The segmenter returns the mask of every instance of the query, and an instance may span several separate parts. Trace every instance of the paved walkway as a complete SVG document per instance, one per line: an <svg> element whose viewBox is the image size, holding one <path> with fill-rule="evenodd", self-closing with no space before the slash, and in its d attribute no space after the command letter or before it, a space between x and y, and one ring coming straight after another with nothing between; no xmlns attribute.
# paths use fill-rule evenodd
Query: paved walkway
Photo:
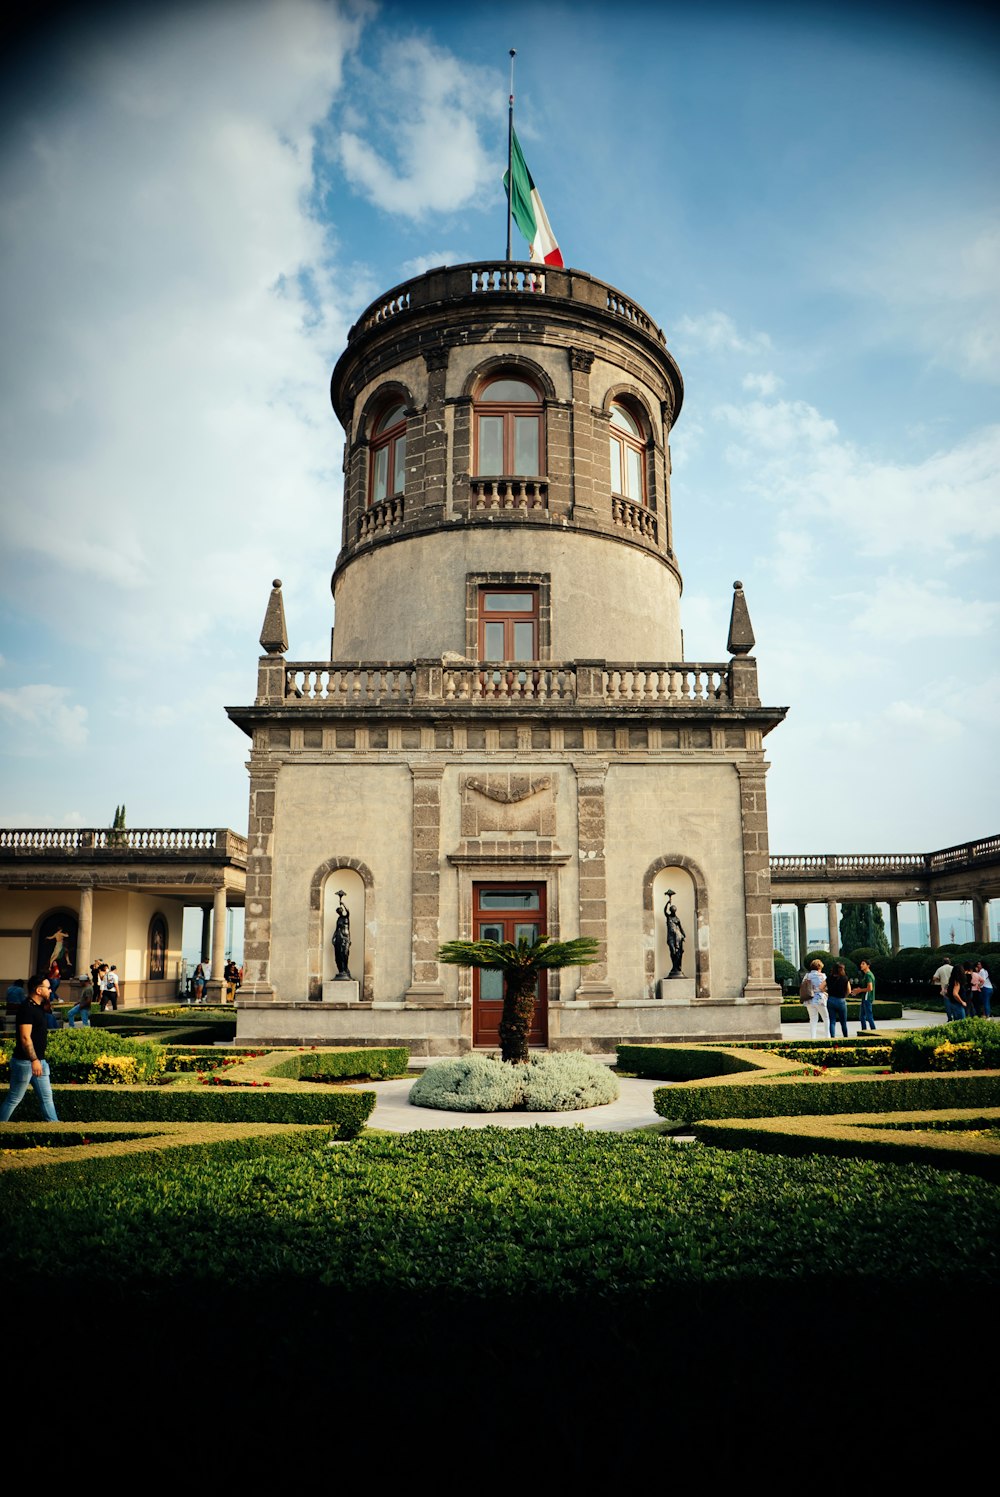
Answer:
<svg viewBox="0 0 1000 1497"><path fill-rule="evenodd" d="M439 1129L498 1127L517 1128L537 1126L560 1127L581 1127L589 1131L627 1131L661 1122L653 1107L653 1092L663 1081L621 1077L619 1100L602 1107L562 1113L463 1113L435 1110L411 1106L407 1099L414 1079L409 1078L364 1084L364 1089L375 1091L378 1102L367 1126L395 1133ZM940 1022L941 1016L910 1010L902 1020L882 1022L880 1033L923 1027ZM808 1024L782 1024L782 1039L808 1039ZM421 1068L432 1062L414 1057L414 1066ZM849 1038L853 1038L857 1025L851 1022Z"/></svg>

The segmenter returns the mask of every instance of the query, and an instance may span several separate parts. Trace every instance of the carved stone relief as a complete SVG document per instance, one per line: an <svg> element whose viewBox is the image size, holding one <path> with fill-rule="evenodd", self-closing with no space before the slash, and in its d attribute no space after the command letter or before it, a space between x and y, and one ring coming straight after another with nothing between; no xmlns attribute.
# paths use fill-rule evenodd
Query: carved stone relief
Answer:
<svg viewBox="0 0 1000 1497"><path fill-rule="evenodd" d="M556 829L555 810L556 783L550 775L531 775L514 771L502 771L461 777L461 836L476 838L488 834L504 833L514 835L534 834L545 837L554 837Z"/></svg>

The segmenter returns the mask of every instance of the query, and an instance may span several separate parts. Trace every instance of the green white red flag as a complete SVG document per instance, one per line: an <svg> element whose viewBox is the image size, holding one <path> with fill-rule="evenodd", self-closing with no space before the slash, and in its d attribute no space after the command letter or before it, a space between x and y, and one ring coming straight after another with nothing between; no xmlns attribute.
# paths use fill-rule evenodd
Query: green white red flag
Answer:
<svg viewBox="0 0 1000 1497"><path fill-rule="evenodd" d="M516 133L512 131L512 160L513 192L510 191L509 173L504 172L504 184L509 194L512 215L520 231L529 244L529 257L531 261L561 267L564 263L559 247L539 195L524 159Z"/></svg>

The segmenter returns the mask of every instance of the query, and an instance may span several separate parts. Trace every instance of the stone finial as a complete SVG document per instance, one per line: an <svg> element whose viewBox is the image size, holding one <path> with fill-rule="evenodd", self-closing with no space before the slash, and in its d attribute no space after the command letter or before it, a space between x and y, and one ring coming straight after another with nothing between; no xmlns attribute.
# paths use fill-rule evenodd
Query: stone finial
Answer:
<svg viewBox="0 0 1000 1497"><path fill-rule="evenodd" d="M753 647L755 639L743 590L742 582L737 580L733 583L734 590L727 646L730 655L739 656L748 654Z"/></svg>
<svg viewBox="0 0 1000 1497"><path fill-rule="evenodd" d="M281 588L282 584L280 579L274 579L260 636L260 643L265 653L273 655L283 655L288 649L287 633Z"/></svg>

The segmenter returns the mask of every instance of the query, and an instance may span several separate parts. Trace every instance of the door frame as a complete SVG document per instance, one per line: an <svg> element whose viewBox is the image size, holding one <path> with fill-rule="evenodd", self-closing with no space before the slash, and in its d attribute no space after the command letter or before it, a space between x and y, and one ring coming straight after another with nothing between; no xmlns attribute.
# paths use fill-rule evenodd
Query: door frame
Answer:
<svg viewBox="0 0 1000 1497"><path fill-rule="evenodd" d="M495 915L498 923L538 924L539 936L549 934L547 919L547 880L543 878L505 879L476 878L472 884L472 940L479 940L479 925ZM538 911L522 910L479 911L479 891L483 889L502 889L506 886L512 889L532 889L540 895ZM550 974L544 970L540 973L532 1027L537 1034L532 1043L534 1048L548 1047L548 1001L547 980ZM498 1034L489 1041L477 1039L480 1027L480 993L481 972L473 968L471 991L472 1013L472 1040L474 1048L495 1049L499 1043Z"/></svg>

